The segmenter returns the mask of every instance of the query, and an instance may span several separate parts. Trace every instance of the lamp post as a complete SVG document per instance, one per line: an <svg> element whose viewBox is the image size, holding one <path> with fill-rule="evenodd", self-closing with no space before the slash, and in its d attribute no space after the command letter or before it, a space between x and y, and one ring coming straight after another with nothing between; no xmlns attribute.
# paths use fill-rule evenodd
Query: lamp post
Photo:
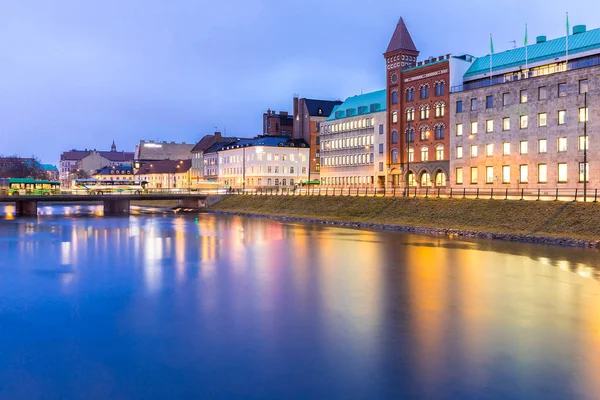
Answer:
<svg viewBox="0 0 600 400"><path fill-rule="evenodd" d="M587 161L587 121L588 117L587 102L587 89L584 95L584 154L583 172L584 198L584 202L588 201L587 200Z"/></svg>

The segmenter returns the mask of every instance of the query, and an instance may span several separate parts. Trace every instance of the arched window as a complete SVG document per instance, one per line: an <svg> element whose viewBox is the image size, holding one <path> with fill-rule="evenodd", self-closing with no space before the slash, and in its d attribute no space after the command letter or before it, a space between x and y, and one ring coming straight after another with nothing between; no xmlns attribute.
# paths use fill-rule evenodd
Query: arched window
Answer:
<svg viewBox="0 0 600 400"><path fill-rule="evenodd" d="M444 95L445 91L445 81L438 81L440 82L436 82L434 86L435 88L435 95L438 96Z"/></svg>
<svg viewBox="0 0 600 400"><path fill-rule="evenodd" d="M427 146L423 146L422 148L421 146L421 162L427 162L429 158L429 151Z"/></svg>
<svg viewBox="0 0 600 400"><path fill-rule="evenodd" d="M443 124L437 124L435 127L435 139L438 140L444 139L445 133L445 125Z"/></svg>
<svg viewBox="0 0 600 400"><path fill-rule="evenodd" d="M440 171L435 175L435 184L437 187L441 187L446 186L446 175L444 172Z"/></svg>
<svg viewBox="0 0 600 400"><path fill-rule="evenodd" d="M431 181L429 173L426 172L421 175L421 186L431 186Z"/></svg>
<svg viewBox="0 0 600 400"><path fill-rule="evenodd" d="M415 110L414 107L410 107L406 109L406 120L407 122L411 122L414 121Z"/></svg>
<svg viewBox="0 0 600 400"><path fill-rule="evenodd" d="M398 151L397 149L393 149L392 152L392 163L397 163L399 162L398 157Z"/></svg>
<svg viewBox="0 0 600 400"><path fill-rule="evenodd" d="M393 91L392 94L392 104L397 104L398 102L398 95L397 91Z"/></svg>
<svg viewBox="0 0 600 400"><path fill-rule="evenodd" d="M423 124L425 125L420 126L419 130L420 132L420 140L423 141L429 140L429 134L430 136L429 127L427 124Z"/></svg>
<svg viewBox="0 0 600 400"><path fill-rule="evenodd" d="M445 114L445 103L443 102L439 102L435 104L435 117L443 117Z"/></svg>
<svg viewBox="0 0 600 400"><path fill-rule="evenodd" d="M408 161L410 162L414 162L414 149L413 147L409 147L408 150Z"/></svg>
<svg viewBox="0 0 600 400"><path fill-rule="evenodd" d="M398 134L396 130L395 129L392 133L392 143L398 143Z"/></svg>
<svg viewBox="0 0 600 400"><path fill-rule="evenodd" d="M429 97L429 84L425 84L420 87L420 97L421 99L425 99Z"/></svg>
<svg viewBox="0 0 600 400"><path fill-rule="evenodd" d="M407 102L414 101L414 94L415 90L413 86L412 88L410 88L406 89L406 100Z"/></svg>
<svg viewBox="0 0 600 400"><path fill-rule="evenodd" d="M444 158L444 147L443 145L440 145L436 146L436 160L439 161L443 160Z"/></svg>
<svg viewBox="0 0 600 400"><path fill-rule="evenodd" d="M398 121L398 115L397 111L393 111L392 114L392 123L397 123Z"/></svg>
<svg viewBox="0 0 600 400"><path fill-rule="evenodd" d="M420 118L421 120L425 120L429 118L429 115L430 107L427 103L426 105L422 105L420 108Z"/></svg>

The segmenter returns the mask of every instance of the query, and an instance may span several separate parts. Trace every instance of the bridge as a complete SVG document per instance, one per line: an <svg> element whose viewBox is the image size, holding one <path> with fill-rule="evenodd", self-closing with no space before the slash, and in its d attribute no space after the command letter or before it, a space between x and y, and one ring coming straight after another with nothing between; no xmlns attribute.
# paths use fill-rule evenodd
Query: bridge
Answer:
<svg viewBox="0 0 600 400"><path fill-rule="evenodd" d="M83 195L66 194L56 195L34 195L12 196L0 196L0 203L15 203L17 216L37 216L38 203L50 204L55 203L84 203L99 202L103 203L104 209L104 215L125 215L129 214L131 201L148 200L178 200L182 208L203 208L209 206L227 195L217 195L182 193L178 194L168 193L163 194L123 194Z"/></svg>

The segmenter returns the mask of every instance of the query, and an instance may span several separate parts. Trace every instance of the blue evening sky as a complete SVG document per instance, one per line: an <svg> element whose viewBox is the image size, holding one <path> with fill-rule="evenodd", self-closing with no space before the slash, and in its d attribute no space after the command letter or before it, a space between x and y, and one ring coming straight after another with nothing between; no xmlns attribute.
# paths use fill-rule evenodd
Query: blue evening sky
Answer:
<svg viewBox="0 0 600 400"><path fill-rule="evenodd" d="M291 111L293 93L309 98L342 99L355 94L384 88L385 82L384 52L399 17L403 16L422 58L450 53L468 53L479 56L489 53L489 34L493 33L495 52L512 48L511 40L523 45L524 25L528 23L530 44L542 33L551 39L565 34L565 12L569 11L570 25L587 24L589 29L600 27L600 10L592 0L563 2L506 0L494 2L466 0L461 2L433 0L427 2L377 1L359 3L346 0L306 0L299 2L267 0L101 0L0 0L0 154L36 155L46 162L56 163L61 152L73 148L108 149L114 137L118 148L132 151L139 139L152 139L193 142L215 129L226 130L228 135L253 136L261 133L262 113L268 108Z"/></svg>

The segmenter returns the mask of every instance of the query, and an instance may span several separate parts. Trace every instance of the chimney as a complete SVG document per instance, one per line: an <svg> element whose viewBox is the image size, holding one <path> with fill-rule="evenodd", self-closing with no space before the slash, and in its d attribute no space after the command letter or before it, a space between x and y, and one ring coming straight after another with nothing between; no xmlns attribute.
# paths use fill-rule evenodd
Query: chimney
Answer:
<svg viewBox="0 0 600 400"><path fill-rule="evenodd" d="M450 54L446 54L446 59L450 59Z"/></svg>
<svg viewBox="0 0 600 400"><path fill-rule="evenodd" d="M217 138L221 138L221 132L217 132L219 131L215 132L214 133L214 137Z"/></svg>
<svg viewBox="0 0 600 400"><path fill-rule="evenodd" d="M419 66L423 65L423 62L421 61L420 60L417 64L417 66Z"/></svg>

